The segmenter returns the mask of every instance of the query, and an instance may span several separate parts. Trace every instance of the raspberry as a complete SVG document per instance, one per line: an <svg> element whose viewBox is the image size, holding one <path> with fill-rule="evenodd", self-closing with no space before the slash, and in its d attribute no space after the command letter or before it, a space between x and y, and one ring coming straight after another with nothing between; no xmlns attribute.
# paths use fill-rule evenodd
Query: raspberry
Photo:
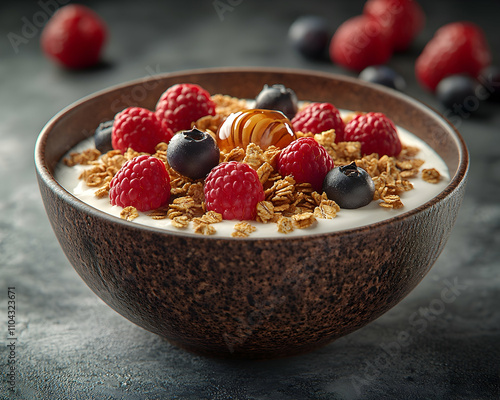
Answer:
<svg viewBox="0 0 500 400"><path fill-rule="evenodd" d="M156 209L168 203L170 196L170 179L164 163L160 159L146 155L141 155L126 162L113 178L110 183L110 189L109 194L111 204L123 207L132 206L141 211L146 211Z"/></svg>
<svg viewBox="0 0 500 400"><path fill-rule="evenodd" d="M155 153L155 148L158 143L163 142L168 143L173 135L171 131L166 131L154 113L146 109L139 107L128 107L116 115L114 120L112 134L112 144L113 148L125 152L129 147L138 152Z"/></svg>
<svg viewBox="0 0 500 400"><path fill-rule="evenodd" d="M156 114L160 121L175 133L182 130L187 130L191 129L191 123L202 117L209 115L215 115L215 104L206 90L195 84L184 83L174 85L165 91L161 96L156 106Z"/></svg>
<svg viewBox="0 0 500 400"><path fill-rule="evenodd" d="M93 11L85 6L73 4L62 7L56 11L43 30L41 37L41 45L42 49L47 56L63 66L74 69L86 68L94 65L99 61L102 48L107 36L107 32L105 24L101 18Z"/></svg>
<svg viewBox="0 0 500 400"><path fill-rule="evenodd" d="M416 61L415 71L418 81L427 89L434 91L441 80L450 75L463 74L467 74L474 78L478 77L482 69L488 66L491 62L491 53L485 36L481 28L474 24L467 22L456 22L445 25L437 30L433 38L429 41Z"/></svg>
<svg viewBox="0 0 500 400"><path fill-rule="evenodd" d="M256 172L247 164L232 161L221 163L211 170L205 181L204 192L207 211L214 211L222 214L223 218L227 220L255 220L257 204L265 198L263 187Z"/></svg>
<svg viewBox="0 0 500 400"><path fill-rule="evenodd" d="M388 117L381 113L369 112L369 113L358 115L347 124L345 130L345 141L357 141L361 142L361 150L363 154L368 155L376 152L380 156L384 155L391 156L397 156L401 150L401 143L394 124Z"/></svg>
<svg viewBox="0 0 500 400"><path fill-rule="evenodd" d="M340 114L336 107L329 103L312 103L307 106L296 115L292 120L293 127L296 132L311 133L317 134L331 129L335 129L337 143L343 140L345 126Z"/></svg>
<svg viewBox="0 0 500 400"><path fill-rule="evenodd" d="M410 0L368 0L364 5L363 13L379 21L383 29L388 32L388 37L395 51L404 51L409 47L415 37L423 28L425 21L425 15L421 7L416 1Z"/></svg>
<svg viewBox="0 0 500 400"><path fill-rule="evenodd" d="M319 144L311 137L301 137L293 142L282 150L278 158L278 168L280 175L285 176L291 175L297 183L310 183L315 191L321 193L324 179L327 174L334 166L334 162L331 156L327 152L325 148Z"/></svg>
<svg viewBox="0 0 500 400"><path fill-rule="evenodd" d="M389 34L383 28L378 20L365 15L361 15L349 19L341 24L333 36L330 45L329 51L331 60L336 63L348 69L356 71L360 71L369 66L374 65L378 65L386 63L392 55L392 45L387 36Z"/></svg>

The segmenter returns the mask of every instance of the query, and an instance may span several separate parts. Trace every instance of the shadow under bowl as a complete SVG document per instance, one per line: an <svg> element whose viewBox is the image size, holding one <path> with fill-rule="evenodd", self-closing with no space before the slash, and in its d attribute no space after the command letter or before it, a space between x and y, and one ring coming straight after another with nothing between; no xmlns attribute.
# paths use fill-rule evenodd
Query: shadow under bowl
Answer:
<svg viewBox="0 0 500 400"><path fill-rule="evenodd" d="M441 252L452 229L463 197L468 167L468 153L462 138L444 118L423 104L395 91L347 77L319 72L265 68L225 68L181 72L149 77L105 90L87 97L63 110L44 126L36 144L35 161L40 190L51 225L69 261L88 286L108 305L135 324L164 337L177 346L201 354L253 358L270 358L294 355L315 349L366 325L398 303L422 280ZM274 239L227 239L165 231L128 222L106 214L82 202L66 191L54 177L55 167L65 153L82 140L92 135L98 123L111 119L125 107L135 105L153 109L158 98L170 85L189 82L201 85L211 93L220 93L242 98L254 98L265 84L281 83L295 91L299 99L331 103L342 109L383 112L399 125L427 142L447 164L451 179L444 191L423 205L398 216L371 225L336 232L298 237L278 236Z"/></svg>

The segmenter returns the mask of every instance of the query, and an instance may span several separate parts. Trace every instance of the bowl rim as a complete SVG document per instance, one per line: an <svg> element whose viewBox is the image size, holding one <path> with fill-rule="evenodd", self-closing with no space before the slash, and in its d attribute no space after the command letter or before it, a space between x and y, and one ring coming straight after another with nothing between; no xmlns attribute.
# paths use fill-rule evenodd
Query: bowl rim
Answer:
<svg viewBox="0 0 500 400"><path fill-rule="evenodd" d="M306 238L317 238L346 235L352 235L396 223L420 213L432 207L450 195L466 179L469 168L469 154L465 141L454 125L437 110L421 101L398 91L381 85L363 81L353 77L336 73L296 68L266 67L216 67L182 70L153 75L131 80L104 88L87 95L63 108L51 118L43 127L36 140L34 151L35 168L39 177L56 196L73 207L84 213L103 219L110 223L118 223L128 229L151 232L169 237L195 238L199 240L205 240L253 242L274 240L301 241ZM450 176L450 180L445 188L438 194L423 204L398 215L376 222L352 228L348 228L332 232L312 233L297 236L277 235L273 237L253 237L239 238L201 235L190 232L172 231L123 220L115 216L106 213L84 202L65 189L56 179L47 166L44 152L47 139L52 129L60 119L77 107L104 94L143 83L152 80L181 77L186 75L217 74L229 72L293 74L307 76L313 75L319 78L333 79L360 86L365 86L373 90L382 92L410 103L414 107L436 119L448 128L457 146L459 163L454 175Z"/></svg>

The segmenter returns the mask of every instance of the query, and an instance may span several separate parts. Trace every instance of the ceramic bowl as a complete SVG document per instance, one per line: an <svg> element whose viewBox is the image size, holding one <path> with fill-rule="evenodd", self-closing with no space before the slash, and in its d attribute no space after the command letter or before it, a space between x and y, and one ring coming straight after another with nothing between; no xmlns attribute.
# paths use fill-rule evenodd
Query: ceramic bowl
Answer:
<svg viewBox="0 0 500 400"><path fill-rule="evenodd" d="M87 97L63 110L43 128L36 145L35 160L41 195L54 232L70 262L89 287L108 305L134 323L169 340L173 344L200 354L254 358L269 358L293 355L315 349L368 324L398 303L422 280L441 252L453 227L464 192L468 166L468 154L462 138L445 119L423 104L400 93L344 76L308 71L275 69L235 68L188 71L153 76L111 88ZM294 89L300 99L334 103L338 108L384 112L396 123L426 141L443 159L449 168L451 180L445 190L422 206L378 223L332 233L295 237L278 236L273 239L226 239L164 231L128 222L101 212L85 204L63 189L53 175L56 164L67 151L83 139L90 136L99 122L110 119L125 106L138 105L152 109L163 91L175 83L198 83L211 93L223 93L242 98L253 98L265 84L281 83Z"/></svg>

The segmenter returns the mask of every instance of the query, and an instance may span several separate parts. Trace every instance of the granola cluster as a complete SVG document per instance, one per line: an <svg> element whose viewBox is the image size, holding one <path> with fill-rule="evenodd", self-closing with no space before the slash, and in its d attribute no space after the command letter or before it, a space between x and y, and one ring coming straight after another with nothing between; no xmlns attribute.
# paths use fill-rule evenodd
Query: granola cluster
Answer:
<svg viewBox="0 0 500 400"><path fill-rule="evenodd" d="M257 204L257 223L275 223L278 232L286 234L294 230L312 227L318 219L334 219L341 208L333 201L328 199L325 193L318 193L307 183L298 183L290 176L280 176L277 167L277 160L281 150L273 145L263 151L258 145L251 143L244 149L238 147L227 151L221 151L220 162L236 161L246 163L256 171L264 188L265 199ZM345 142L335 143L335 130L330 130L317 134L297 132L298 137L311 136L328 151L337 167L355 162L357 166L366 170L373 180L375 185L374 201L384 208L397 209L403 207L401 196L403 192L414 189L409 179L417 176L424 161L416 158L419 148L404 146L398 157L379 156L375 154L362 156L360 142ZM171 199L168 205L152 211L147 214L152 219L170 219L172 226L178 229L187 229L191 223L194 233L205 235L213 235L216 231L215 225L223 220L221 214L211 211L207 211L204 203L203 180L193 180L178 173L169 166L166 155L168 144L160 143L152 155L163 161L170 176L171 192ZM102 155L95 148L78 153L71 153L63 162L70 167L77 164L89 166L79 177L87 186L96 188L95 195L99 198L108 197L110 181L125 162L142 154L129 149L123 154L117 149ZM192 124L199 129L208 132L215 137L218 128L231 113L247 109L246 100L218 94L211 97L217 105L215 116L205 116ZM237 222L231 235L240 238L248 236L257 229L248 222ZM432 169L424 169L421 173L424 180L431 183L437 183L440 179L439 171ZM125 207L120 215L123 219L132 220L140 215L134 207ZM351 113L345 117L346 122L358 113Z"/></svg>

